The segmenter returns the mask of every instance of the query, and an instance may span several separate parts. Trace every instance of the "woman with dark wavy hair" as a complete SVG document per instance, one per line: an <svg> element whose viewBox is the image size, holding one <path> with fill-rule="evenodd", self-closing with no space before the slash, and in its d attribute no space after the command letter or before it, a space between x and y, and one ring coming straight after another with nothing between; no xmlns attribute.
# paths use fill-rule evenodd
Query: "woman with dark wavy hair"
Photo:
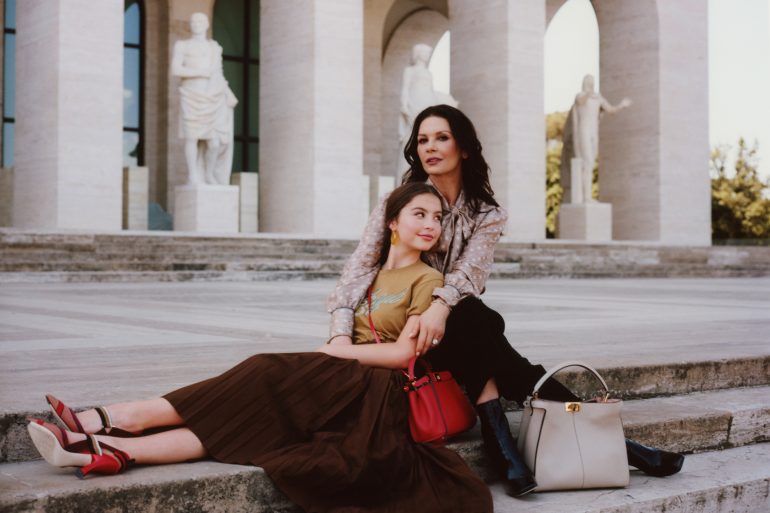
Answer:
<svg viewBox="0 0 770 513"><path fill-rule="evenodd" d="M447 105L439 105L426 108L416 118L403 154L411 167L404 176L404 182L428 182L440 192L443 210L442 233L439 242L421 258L444 275L444 285L434 289L432 305L420 316L419 323L412 334L417 339L416 351L430 360L434 367L450 370L465 387L479 414L485 447L490 460L504 481L509 495L520 496L537 487L533 475L521 460L499 399L500 395L521 404L545 371L544 366L532 364L512 348L504 335L504 319L480 300L491 269L494 250L507 222L507 212L496 202L489 181L489 167L482 154L482 147L472 123L460 110ZM387 251L388 238L377 233L377 227L382 225L384 203L373 210L359 245L344 267L342 275L327 302L327 308L331 315L330 344L351 344L353 310L360 301L377 272L381 251ZM684 456L626 441L629 464L651 475L662 476L679 472ZM541 396L556 400L574 401L579 399L555 380L550 380L540 391Z"/></svg>

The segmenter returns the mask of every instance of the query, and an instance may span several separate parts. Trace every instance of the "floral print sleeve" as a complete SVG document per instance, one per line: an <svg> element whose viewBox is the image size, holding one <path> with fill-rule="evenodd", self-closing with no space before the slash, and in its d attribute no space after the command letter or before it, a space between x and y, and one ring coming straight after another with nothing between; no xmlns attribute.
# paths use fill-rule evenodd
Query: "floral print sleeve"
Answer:
<svg viewBox="0 0 770 513"><path fill-rule="evenodd" d="M327 311L331 313L330 338L341 335L351 336L353 332L353 325L354 311L366 293L367 288L372 284L380 267L379 261L384 233L384 219L386 197L381 202L371 213L361 239L356 249L346 262L341 275L333 291L327 299Z"/></svg>

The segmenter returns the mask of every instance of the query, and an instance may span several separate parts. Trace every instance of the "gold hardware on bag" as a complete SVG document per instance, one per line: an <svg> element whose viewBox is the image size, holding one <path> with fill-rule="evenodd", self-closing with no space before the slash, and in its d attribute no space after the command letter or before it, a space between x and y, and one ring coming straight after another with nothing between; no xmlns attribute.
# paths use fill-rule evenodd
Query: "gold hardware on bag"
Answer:
<svg viewBox="0 0 770 513"><path fill-rule="evenodd" d="M565 411L568 412L577 413L581 411L581 404L577 402L567 402L569 403L565 403Z"/></svg>

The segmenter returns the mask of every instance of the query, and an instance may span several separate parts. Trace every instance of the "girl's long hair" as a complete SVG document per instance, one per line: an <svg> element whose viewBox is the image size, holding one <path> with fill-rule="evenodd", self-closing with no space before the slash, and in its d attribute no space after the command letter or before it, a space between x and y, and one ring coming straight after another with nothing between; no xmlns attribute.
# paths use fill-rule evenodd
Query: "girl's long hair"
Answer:
<svg viewBox="0 0 770 513"><path fill-rule="evenodd" d="M440 201L441 197L434 187L422 181L423 182L412 182L402 184L391 192L385 204L384 227L382 248L380 258L380 265L384 265L387 260L388 255L391 244L391 230L388 225L397 218L403 208L413 200L417 196L424 194L431 194L436 196Z"/></svg>
<svg viewBox="0 0 770 513"><path fill-rule="evenodd" d="M482 154L482 146L477 136L475 128L469 118L457 108L442 104L426 108L418 114L415 120L410 137L404 149L404 156L410 167L403 177L402 183L415 182L425 182L429 176L423 167L417 152L418 142L418 132L422 121L429 117L439 117L447 120L460 152L467 154L467 158L462 160L461 168L462 178L462 185L466 200L472 211L477 212L481 209L481 202L498 207L489 180L490 169Z"/></svg>

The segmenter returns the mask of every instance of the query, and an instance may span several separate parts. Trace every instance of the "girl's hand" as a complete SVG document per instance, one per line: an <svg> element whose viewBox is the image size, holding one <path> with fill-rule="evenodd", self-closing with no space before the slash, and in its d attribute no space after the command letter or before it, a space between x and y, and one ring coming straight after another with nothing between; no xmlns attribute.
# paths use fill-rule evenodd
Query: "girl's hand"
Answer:
<svg viewBox="0 0 770 513"><path fill-rule="evenodd" d="M444 335L446 323L450 310L447 306L435 301L426 311L421 314L418 328L413 331L410 335L412 338L417 337L417 341L415 351L417 356L426 354L433 346L433 340L441 341Z"/></svg>
<svg viewBox="0 0 770 513"><path fill-rule="evenodd" d="M353 344L351 336L341 335L337 336L336 336L329 341L330 346L331 345L351 345Z"/></svg>

